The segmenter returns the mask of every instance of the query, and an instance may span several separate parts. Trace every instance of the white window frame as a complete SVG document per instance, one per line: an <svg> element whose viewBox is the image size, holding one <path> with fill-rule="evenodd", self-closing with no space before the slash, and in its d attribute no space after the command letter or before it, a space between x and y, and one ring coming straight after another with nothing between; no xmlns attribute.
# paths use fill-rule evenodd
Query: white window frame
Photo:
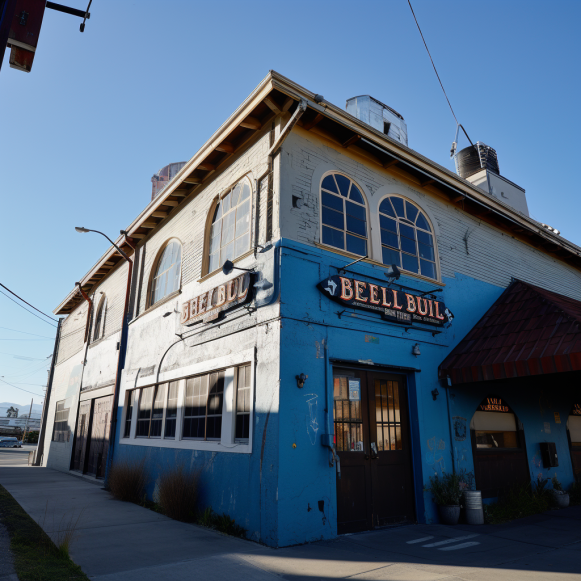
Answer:
<svg viewBox="0 0 581 581"><path fill-rule="evenodd" d="M252 453L255 399L255 349L242 352L202 362L194 365L160 374L158 384L178 381L178 408L175 439L165 439L165 418L167 406L167 396L164 411L161 437L149 438L136 436L138 410L141 397L141 391L131 420L130 437L120 437L119 444L126 445L178 449L183 449L238 453ZM191 377L221 370L225 370L221 437L220 441L211 440L183 439L182 431L185 409L186 380ZM234 399L236 392L237 368L246 364L251 365L249 435L248 441L236 440L235 435L236 410ZM135 386L125 386L120 398L123 403L122 424L124 430L127 410L127 403L130 391L152 386L150 375L141 381L137 380Z"/></svg>

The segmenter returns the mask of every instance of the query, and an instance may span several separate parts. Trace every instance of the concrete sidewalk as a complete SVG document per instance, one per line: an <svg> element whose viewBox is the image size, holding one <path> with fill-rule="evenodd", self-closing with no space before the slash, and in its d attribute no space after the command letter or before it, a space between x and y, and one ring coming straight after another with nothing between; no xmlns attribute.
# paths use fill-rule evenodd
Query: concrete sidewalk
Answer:
<svg viewBox="0 0 581 581"><path fill-rule="evenodd" d="M581 507L573 507L498 526L471 526L412 525L341 537L335 540L275 550L247 541L225 536L198 526L176 522L139 506L114 500L98 483L48 469L26 467L26 455L19 450L0 450L0 482L53 538L60 524L80 515L79 536L71 550L71 557L90 577L100 581L142 581L186 579L225 580L244 579L262 581L280 579L312 581L319 579L337 579L419 581L549 580L581 580Z"/></svg>

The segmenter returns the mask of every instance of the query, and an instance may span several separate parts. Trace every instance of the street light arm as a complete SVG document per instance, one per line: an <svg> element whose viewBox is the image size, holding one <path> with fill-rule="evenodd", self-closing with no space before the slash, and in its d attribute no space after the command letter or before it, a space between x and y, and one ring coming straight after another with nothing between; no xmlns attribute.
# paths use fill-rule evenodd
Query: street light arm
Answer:
<svg viewBox="0 0 581 581"><path fill-rule="evenodd" d="M125 260L132 263L132 260L128 257L126 253L121 250L105 233L98 231L89 229L85 229L88 231L98 233L105 237L119 252Z"/></svg>

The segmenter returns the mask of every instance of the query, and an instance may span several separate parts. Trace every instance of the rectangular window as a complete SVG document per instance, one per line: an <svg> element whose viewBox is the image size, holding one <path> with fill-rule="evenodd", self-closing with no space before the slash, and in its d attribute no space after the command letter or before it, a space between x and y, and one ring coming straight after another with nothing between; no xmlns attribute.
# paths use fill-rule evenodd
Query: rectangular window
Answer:
<svg viewBox="0 0 581 581"><path fill-rule="evenodd" d="M164 438L175 439L176 431L177 412L178 400L178 390L179 382L170 382L168 390L168 395L165 420L165 425Z"/></svg>
<svg viewBox="0 0 581 581"><path fill-rule="evenodd" d="M66 407L66 399L56 403L53 436L52 440L56 442L68 442L70 439L70 429L68 424L69 412L70 408Z"/></svg>
<svg viewBox="0 0 581 581"><path fill-rule="evenodd" d="M156 387L150 426L149 437L152 438L160 438L161 436L163 420L164 408L166 396L166 384L162 384Z"/></svg>
<svg viewBox="0 0 581 581"><path fill-rule="evenodd" d="M134 390L129 392L127 402L127 410L126 414L125 423L124 437L129 439L131 431L131 422L133 414L133 411L135 403L136 394L138 393L138 390Z"/></svg>
<svg viewBox="0 0 581 581"><path fill-rule="evenodd" d="M183 429L182 437L188 439L219 440L221 436L224 381L224 371L222 371L187 379Z"/></svg>
<svg viewBox="0 0 581 581"><path fill-rule="evenodd" d="M238 368L238 374L236 396L236 423L235 438L238 440L249 440L250 416L250 407L251 387L250 383L251 371L251 366L248 364Z"/></svg>
<svg viewBox="0 0 581 581"><path fill-rule="evenodd" d="M145 388L141 390L141 395L137 420L136 437L149 437L149 430L152 408L154 387L152 385L151 387Z"/></svg>

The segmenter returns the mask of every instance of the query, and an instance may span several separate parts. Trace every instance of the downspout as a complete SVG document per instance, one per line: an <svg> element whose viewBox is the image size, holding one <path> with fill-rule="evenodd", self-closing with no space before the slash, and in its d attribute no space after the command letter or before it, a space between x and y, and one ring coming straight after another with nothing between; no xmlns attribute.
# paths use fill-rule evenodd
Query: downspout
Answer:
<svg viewBox="0 0 581 581"><path fill-rule="evenodd" d="M104 487L108 489L108 477L114 454L118 409L118 401L120 393L121 381L122 372L124 368L127 343L128 323L128 312L130 297L133 267L133 260L126 256L126 261L128 265L127 282L122 326L118 352L118 359L112 409L111 414L111 421L109 433L109 447L105 472L104 483ZM125 241L132 249L134 247L127 242L127 235L124 231Z"/></svg>
<svg viewBox="0 0 581 581"><path fill-rule="evenodd" d="M43 414L41 420L41 426L38 443L33 465L36 466L41 466L44 452L44 445L46 426L51 394L55 368L59 345L63 319L59 318L55 340L51 365L47 386L43 409Z"/></svg>

